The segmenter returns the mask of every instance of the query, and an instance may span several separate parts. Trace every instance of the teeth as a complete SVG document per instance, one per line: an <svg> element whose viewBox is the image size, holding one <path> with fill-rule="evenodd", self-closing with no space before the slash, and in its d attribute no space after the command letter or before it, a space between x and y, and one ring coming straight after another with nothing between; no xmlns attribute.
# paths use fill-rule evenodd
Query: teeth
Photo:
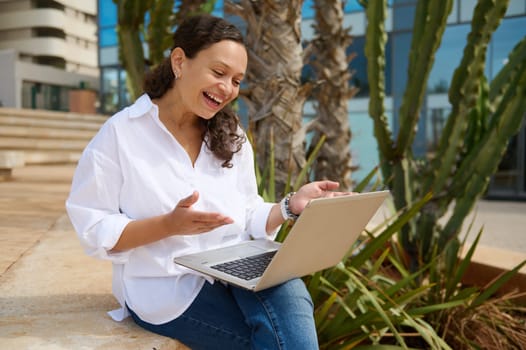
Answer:
<svg viewBox="0 0 526 350"><path fill-rule="evenodd" d="M204 93L211 99L217 103L220 104L222 103L222 100L220 100L217 98L206 92Z"/></svg>

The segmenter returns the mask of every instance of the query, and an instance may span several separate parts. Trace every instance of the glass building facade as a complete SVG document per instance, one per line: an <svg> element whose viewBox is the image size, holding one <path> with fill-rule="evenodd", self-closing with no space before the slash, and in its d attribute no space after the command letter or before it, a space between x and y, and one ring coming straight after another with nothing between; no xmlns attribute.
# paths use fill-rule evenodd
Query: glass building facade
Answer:
<svg viewBox="0 0 526 350"><path fill-rule="evenodd" d="M477 0L455 0L441 44L436 54L435 62L428 81L428 89L413 149L415 156L422 156L434 148L450 110L447 93L455 69L460 62L470 27L470 23ZM357 55L349 64L354 73L351 83L360 88L358 95L349 101L349 121L353 135L350 146L354 163L359 169L353 173L353 178L358 181L378 164L378 155L373 134L373 125L367 111L368 103L367 64L364 53L366 20L363 9L357 0L348 0L345 4L344 24L352 29L353 43L348 49ZM406 84L408 59L416 0L390 0L386 23L388 38L386 52L386 112L393 130L397 128L397 113ZM125 74L119 64L117 31L117 9L112 0L98 0L99 47L101 112L107 114L113 113L130 103L126 88ZM526 199L526 125L523 126L519 134L510 141L507 151L488 189L487 197L511 199ZM491 40L487 53L486 76L491 81L503 66L511 50L526 34L526 0L510 0L507 13ZM302 35L306 41L314 35L312 25L314 18L313 0L305 0L302 9ZM312 117L315 112L311 101L305 104L305 118ZM223 0L218 0L214 11L214 15L223 15Z"/></svg>

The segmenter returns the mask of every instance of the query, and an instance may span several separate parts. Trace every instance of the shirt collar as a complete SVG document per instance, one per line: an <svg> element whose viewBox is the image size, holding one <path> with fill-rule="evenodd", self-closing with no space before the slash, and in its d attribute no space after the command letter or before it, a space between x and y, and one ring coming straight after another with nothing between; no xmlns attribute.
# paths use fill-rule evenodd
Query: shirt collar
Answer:
<svg viewBox="0 0 526 350"><path fill-rule="evenodd" d="M136 118L149 114L152 110L156 109L156 105L152 102L149 96L145 93L145 94L141 95L131 107L129 113L129 117L132 118Z"/></svg>

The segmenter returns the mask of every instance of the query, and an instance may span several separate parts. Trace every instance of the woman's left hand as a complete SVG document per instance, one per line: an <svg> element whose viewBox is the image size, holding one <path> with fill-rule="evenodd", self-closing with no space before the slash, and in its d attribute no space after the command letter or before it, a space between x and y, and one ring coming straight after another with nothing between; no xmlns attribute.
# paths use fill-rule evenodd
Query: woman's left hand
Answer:
<svg viewBox="0 0 526 350"><path fill-rule="evenodd" d="M345 195L349 195L353 192L342 192L334 191L339 188L339 183L333 181L325 180L323 181L316 181L303 185L290 199L289 203L289 207L292 213L299 215L303 210L309 202L311 200L316 198L325 197L331 197Z"/></svg>

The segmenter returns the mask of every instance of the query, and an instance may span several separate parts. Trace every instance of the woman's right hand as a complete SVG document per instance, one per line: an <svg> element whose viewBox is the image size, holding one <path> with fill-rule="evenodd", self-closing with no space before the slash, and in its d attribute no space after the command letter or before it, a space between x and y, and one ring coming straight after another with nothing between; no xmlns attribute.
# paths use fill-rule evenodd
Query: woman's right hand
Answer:
<svg viewBox="0 0 526 350"><path fill-rule="evenodd" d="M168 237L174 235L184 235L204 233L224 225L233 223L232 219L219 213L211 213L193 210L192 205L196 203L199 197L198 192L193 192L191 195L181 200L170 213L140 220L132 220L124 229L119 239L110 252L121 252L151 243Z"/></svg>
<svg viewBox="0 0 526 350"><path fill-rule="evenodd" d="M234 223L232 219L219 213L213 213L193 210L192 205L196 203L199 197L199 193L195 190L191 195L180 200L172 212L167 215L168 224L171 232L176 235L197 234L207 232L224 225L230 224Z"/></svg>

